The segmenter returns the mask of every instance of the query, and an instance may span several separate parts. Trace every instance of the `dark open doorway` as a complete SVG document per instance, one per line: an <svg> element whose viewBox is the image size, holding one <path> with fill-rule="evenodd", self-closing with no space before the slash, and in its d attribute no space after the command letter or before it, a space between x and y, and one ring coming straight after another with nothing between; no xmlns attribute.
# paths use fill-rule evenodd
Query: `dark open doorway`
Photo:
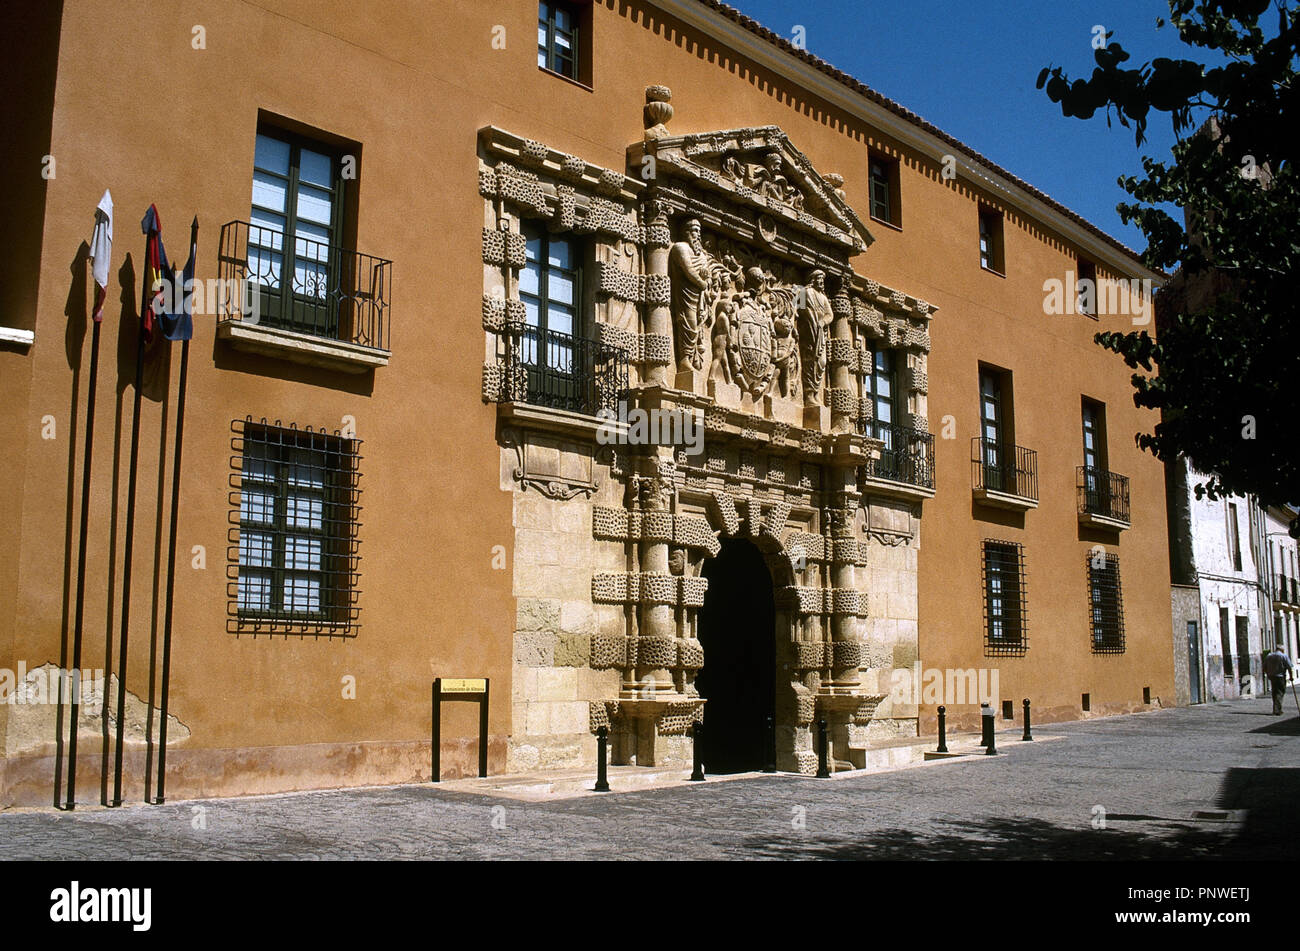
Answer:
<svg viewBox="0 0 1300 951"><path fill-rule="evenodd" d="M698 636L703 648L704 666L695 681L701 696L706 699L701 757L706 770L711 773L728 773L762 769L773 761L772 740L766 726L775 709L775 625L772 578L761 553L750 541L724 538L719 554L705 563L701 574L710 581L699 617Z"/></svg>

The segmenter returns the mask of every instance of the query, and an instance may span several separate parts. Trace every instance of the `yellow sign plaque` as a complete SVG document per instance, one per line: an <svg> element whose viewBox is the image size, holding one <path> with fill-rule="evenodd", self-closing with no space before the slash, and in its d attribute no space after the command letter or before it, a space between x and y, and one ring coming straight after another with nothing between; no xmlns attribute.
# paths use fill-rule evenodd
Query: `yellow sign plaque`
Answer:
<svg viewBox="0 0 1300 951"><path fill-rule="evenodd" d="M466 693L484 693L486 689L487 679L479 678L441 678L440 683L441 694L454 693L459 694Z"/></svg>

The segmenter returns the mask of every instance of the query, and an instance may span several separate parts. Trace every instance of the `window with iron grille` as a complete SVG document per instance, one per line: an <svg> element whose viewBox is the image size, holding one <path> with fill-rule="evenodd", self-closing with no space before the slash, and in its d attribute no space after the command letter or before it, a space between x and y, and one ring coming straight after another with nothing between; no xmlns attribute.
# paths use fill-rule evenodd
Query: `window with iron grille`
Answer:
<svg viewBox="0 0 1300 951"><path fill-rule="evenodd" d="M1087 566L1089 585L1091 630L1093 651L1097 653L1122 653L1125 649L1122 596L1118 555L1093 553L1087 557Z"/></svg>
<svg viewBox="0 0 1300 951"><path fill-rule="evenodd" d="M231 494L232 543L229 550L229 628L237 633L352 635L358 626L359 439L248 419L233 423Z"/></svg>
<svg viewBox="0 0 1300 951"><path fill-rule="evenodd" d="M983 574L985 621L985 652L991 655L1023 655L1027 649L1026 592L1023 552L1021 544L996 540L983 540Z"/></svg>
<svg viewBox="0 0 1300 951"><path fill-rule="evenodd" d="M539 1L538 25L538 66L576 80L581 80L579 51L580 33L580 12L573 4L551 0Z"/></svg>

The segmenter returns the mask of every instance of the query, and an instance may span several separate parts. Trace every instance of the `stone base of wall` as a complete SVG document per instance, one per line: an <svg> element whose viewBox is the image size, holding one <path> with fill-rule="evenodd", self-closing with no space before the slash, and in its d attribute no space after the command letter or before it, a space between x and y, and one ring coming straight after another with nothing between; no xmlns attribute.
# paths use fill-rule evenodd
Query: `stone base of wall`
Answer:
<svg viewBox="0 0 1300 951"><path fill-rule="evenodd" d="M383 741L237 749L169 749L167 757L166 801L429 782L431 766L430 741L418 741ZM53 806L55 757L51 743L48 750L0 759L0 808ZM77 773L77 804L99 805L103 762L99 744L80 742ZM441 778L447 780L477 776L478 764L477 740L470 738L441 743ZM130 804L143 801L147 751L142 743L126 748L123 760L123 799ZM489 736L488 775L501 774L506 769L506 736ZM109 795L113 791L110 760Z"/></svg>

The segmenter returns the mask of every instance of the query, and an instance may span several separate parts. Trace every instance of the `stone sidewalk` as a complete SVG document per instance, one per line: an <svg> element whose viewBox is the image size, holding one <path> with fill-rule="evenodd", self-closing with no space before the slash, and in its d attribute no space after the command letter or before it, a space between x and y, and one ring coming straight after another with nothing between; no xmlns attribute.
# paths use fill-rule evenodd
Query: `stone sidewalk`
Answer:
<svg viewBox="0 0 1300 951"><path fill-rule="evenodd" d="M524 802L421 785L92 809L0 813L0 859L621 859L850 858L1293 859L1300 856L1296 803L1300 801L1300 716L1271 717L1267 700L1241 700L1129 716L1045 725L1040 730L1064 741L1023 744L999 740L1010 755L941 761L903 770L843 777L830 781L779 774L543 802Z"/></svg>

